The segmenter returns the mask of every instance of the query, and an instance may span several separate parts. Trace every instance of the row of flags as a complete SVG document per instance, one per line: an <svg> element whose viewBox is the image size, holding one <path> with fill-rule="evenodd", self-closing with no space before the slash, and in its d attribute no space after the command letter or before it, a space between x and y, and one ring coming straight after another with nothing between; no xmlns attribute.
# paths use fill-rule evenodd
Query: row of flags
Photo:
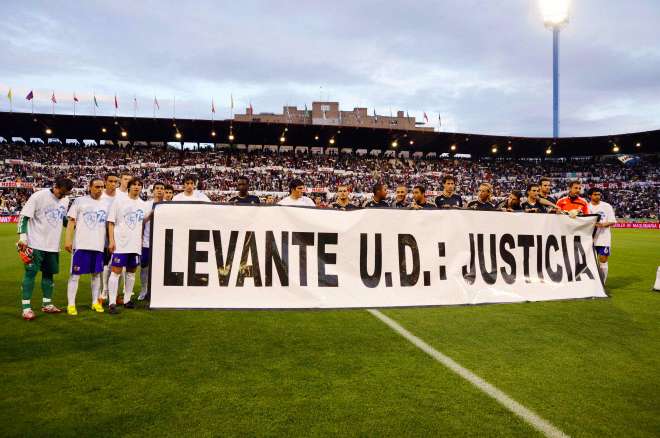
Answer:
<svg viewBox="0 0 660 438"><path fill-rule="evenodd" d="M92 99L94 113L96 109L100 109L99 101L94 92ZM34 104L35 94L31 89L24 99ZM160 104L156 96L154 96L153 102L154 116L156 109L160 111ZM54 105L58 103L54 90L51 95L50 100L53 106L53 113L54 111ZM120 107L117 95L116 93L114 96L114 104L115 114ZM10 102L10 109L13 102L13 92L11 87L8 92L7 97ZM230 96L230 110L233 117L234 105L233 92ZM73 94L74 114L75 116L75 107L80 101L75 92ZM213 97L211 100L211 112L213 116L216 112L216 109ZM134 96L133 103L134 111L137 111L138 107L138 101L136 96ZM429 124L429 118L426 112L423 112L423 118L425 123ZM373 114L374 120L377 124L378 119L378 115L374 107ZM286 112L287 118L290 118L288 104L286 107ZM251 101L248 108L253 115L253 109ZM305 110L304 114L308 113L307 105L305 104ZM324 109L323 114L323 118L326 119L326 112ZM438 119L439 123L441 123L441 119L439 114ZM406 115L409 119L409 115L406 111ZM359 113L357 116L359 122ZM174 99L174 109L175 107L175 101ZM389 117L393 117L391 113Z"/></svg>

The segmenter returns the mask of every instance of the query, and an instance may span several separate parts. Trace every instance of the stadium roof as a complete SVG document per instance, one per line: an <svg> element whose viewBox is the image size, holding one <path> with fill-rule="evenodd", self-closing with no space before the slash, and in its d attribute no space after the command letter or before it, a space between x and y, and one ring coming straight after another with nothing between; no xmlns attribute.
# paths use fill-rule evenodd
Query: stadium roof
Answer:
<svg viewBox="0 0 660 438"><path fill-rule="evenodd" d="M230 131L234 136L234 144L313 146L361 149L393 149L410 151L470 154L474 157L492 156L505 157L551 157L602 155L616 153L660 153L660 130L606 136L561 138L557 139L482 135L465 133L421 132L363 127L242 122L223 120L180 119L58 115L2 112L0 116L0 136L8 140L14 137L21 137L27 141L31 138L58 138L64 143L65 139L92 140L163 142L228 143ZM177 131L182 137L176 137ZM551 154L545 152L550 148Z"/></svg>

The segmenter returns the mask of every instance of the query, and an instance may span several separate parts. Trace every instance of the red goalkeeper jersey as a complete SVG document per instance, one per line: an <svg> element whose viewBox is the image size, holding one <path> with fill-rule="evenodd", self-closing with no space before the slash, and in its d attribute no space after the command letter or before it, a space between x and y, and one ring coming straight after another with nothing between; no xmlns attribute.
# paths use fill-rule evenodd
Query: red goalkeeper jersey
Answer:
<svg viewBox="0 0 660 438"><path fill-rule="evenodd" d="M574 198L568 197L570 196L565 196L557 201L557 205L560 209L565 211L578 210L585 215L589 214L588 203L584 198L578 196Z"/></svg>

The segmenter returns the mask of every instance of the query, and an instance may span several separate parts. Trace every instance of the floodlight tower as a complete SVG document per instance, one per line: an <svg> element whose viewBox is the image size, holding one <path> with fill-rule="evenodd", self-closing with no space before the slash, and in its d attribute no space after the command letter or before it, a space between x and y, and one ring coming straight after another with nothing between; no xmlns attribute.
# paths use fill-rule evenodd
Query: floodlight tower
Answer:
<svg viewBox="0 0 660 438"><path fill-rule="evenodd" d="M559 39L560 29L569 22L569 10L570 0L540 0L540 7L545 27L553 31L553 138L559 138Z"/></svg>

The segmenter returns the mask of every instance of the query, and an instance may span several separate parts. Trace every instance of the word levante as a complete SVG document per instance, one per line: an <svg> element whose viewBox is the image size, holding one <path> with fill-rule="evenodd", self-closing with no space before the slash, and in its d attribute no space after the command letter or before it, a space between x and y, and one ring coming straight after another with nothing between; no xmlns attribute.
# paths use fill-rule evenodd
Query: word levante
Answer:
<svg viewBox="0 0 660 438"><path fill-rule="evenodd" d="M197 250L197 243L212 242L219 287L229 287L241 233L242 242L235 284L230 286L244 287L246 278L251 278L255 287L273 286L275 273L281 286L290 287L289 245L298 247L299 276L297 286L308 286L307 260L316 258L317 287L339 287L338 275L326 273L327 265L337 265L337 252L331 252L327 246L339 244L339 233L292 232L282 231L276 240L274 231L266 231L261 252L253 231L189 230L186 272L173 271L173 255L175 246L173 229L165 229L163 286L209 286L209 274L197 272L197 263L209 263L209 252ZM525 282L544 282L581 281L583 275L593 280L594 276L587 264L587 253L579 237L547 235L477 234L470 233L468 237L469 261L461 268L463 280L470 286L480 277L489 286L500 280L512 285L522 276ZM386 287L393 287L392 272L383 272L383 249L381 233L360 233L359 272L363 285L369 288L378 287L383 279ZM403 287L420 286L431 286L431 271L422 271L420 252L417 240L410 234L397 234L398 260L397 259L399 285ZM447 267L439 264L437 271L439 281L447 281ZM437 242L439 260L446 257L445 242ZM228 235L229 241L226 253L223 252L222 239ZM260 259L265 265L262 272ZM532 266L532 254L536 264Z"/></svg>

